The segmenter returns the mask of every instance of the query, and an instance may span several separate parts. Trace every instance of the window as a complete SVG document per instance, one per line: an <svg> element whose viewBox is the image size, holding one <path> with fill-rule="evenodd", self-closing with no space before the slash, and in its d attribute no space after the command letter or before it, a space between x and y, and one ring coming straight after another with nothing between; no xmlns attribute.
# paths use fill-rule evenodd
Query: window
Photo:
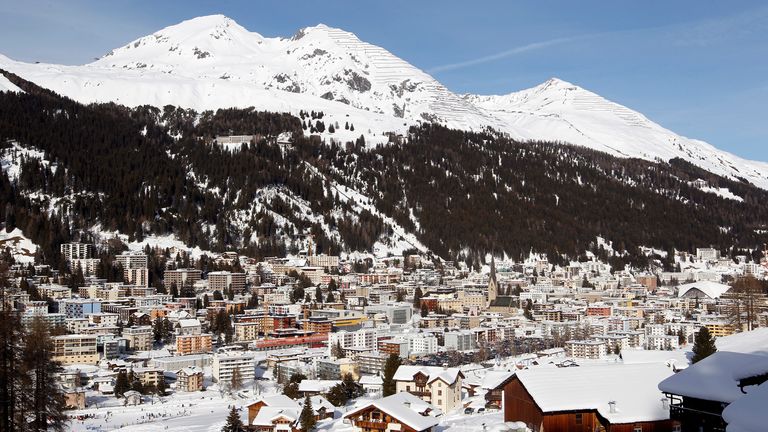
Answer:
<svg viewBox="0 0 768 432"><path fill-rule="evenodd" d="M638 425L639 426L635 426L633 430L635 432L643 432L643 430L642 426Z"/></svg>
<svg viewBox="0 0 768 432"><path fill-rule="evenodd" d="M407 386L406 387L406 391L410 391L411 390L409 385Z"/></svg>
<svg viewBox="0 0 768 432"><path fill-rule="evenodd" d="M438 405L442 405L442 400L438 399L437 403Z"/></svg>
<svg viewBox="0 0 768 432"><path fill-rule="evenodd" d="M442 396L442 390L438 390L438 396Z"/></svg>
<svg viewBox="0 0 768 432"><path fill-rule="evenodd" d="M581 425L582 423L582 414L580 413L576 413L575 416L575 422L577 425Z"/></svg>
<svg viewBox="0 0 768 432"><path fill-rule="evenodd" d="M679 424L674 424L673 427L672 431L675 432L681 432L681 425Z"/></svg>

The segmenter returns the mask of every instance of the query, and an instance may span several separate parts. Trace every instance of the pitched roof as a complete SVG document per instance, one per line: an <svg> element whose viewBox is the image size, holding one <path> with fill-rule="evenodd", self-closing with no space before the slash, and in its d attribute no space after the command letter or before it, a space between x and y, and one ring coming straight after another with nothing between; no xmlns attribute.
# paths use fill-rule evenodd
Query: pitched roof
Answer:
<svg viewBox="0 0 768 432"><path fill-rule="evenodd" d="M395 381L411 381L415 375L419 372L427 376L427 381L430 383L437 379L441 379L449 384L453 384L460 375L463 379L463 375L459 368L447 368L432 366L400 366L393 377Z"/></svg>
<svg viewBox="0 0 768 432"><path fill-rule="evenodd" d="M738 386L739 380L753 376L768 373L768 357L760 355L719 351L678 373L667 378L659 383L658 388L663 392L713 401L730 403L744 395Z"/></svg>
<svg viewBox="0 0 768 432"><path fill-rule="evenodd" d="M443 413L437 408L408 392L401 392L390 396L367 403L354 409L343 417L348 418L353 418L355 414L370 407L374 407L389 415L418 432L435 426L440 422L435 418ZM428 411L428 415L420 414Z"/></svg>
<svg viewBox="0 0 768 432"><path fill-rule="evenodd" d="M543 412L578 411L595 410L610 422L616 424L644 421L656 421L669 419L669 410L664 408L661 402L663 396L656 385L674 372L663 364L651 363L629 365L621 364L599 365L574 368L534 368L516 372L516 376ZM613 413L609 402L615 402Z"/></svg>

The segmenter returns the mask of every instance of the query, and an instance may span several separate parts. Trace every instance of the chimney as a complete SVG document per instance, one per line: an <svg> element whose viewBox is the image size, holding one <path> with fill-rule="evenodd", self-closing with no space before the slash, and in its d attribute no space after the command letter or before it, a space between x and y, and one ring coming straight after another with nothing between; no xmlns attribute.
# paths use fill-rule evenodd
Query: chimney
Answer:
<svg viewBox="0 0 768 432"><path fill-rule="evenodd" d="M612 413L616 413L616 402L614 401L610 401L608 402L609 406L609 412Z"/></svg>

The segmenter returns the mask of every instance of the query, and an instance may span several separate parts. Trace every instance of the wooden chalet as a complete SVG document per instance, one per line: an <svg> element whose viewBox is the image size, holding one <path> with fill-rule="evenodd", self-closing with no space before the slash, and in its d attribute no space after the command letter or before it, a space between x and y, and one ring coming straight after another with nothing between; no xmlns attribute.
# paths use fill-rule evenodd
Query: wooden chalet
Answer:
<svg viewBox="0 0 768 432"><path fill-rule="evenodd" d="M504 422L523 421L533 432L649 432L674 431L676 424L669 417L669 412L661 393L656 387L659 382L673 373L666 365L656 363L631 365L601 365L573 368L535 368L519 371L503 383Z"/></svg>

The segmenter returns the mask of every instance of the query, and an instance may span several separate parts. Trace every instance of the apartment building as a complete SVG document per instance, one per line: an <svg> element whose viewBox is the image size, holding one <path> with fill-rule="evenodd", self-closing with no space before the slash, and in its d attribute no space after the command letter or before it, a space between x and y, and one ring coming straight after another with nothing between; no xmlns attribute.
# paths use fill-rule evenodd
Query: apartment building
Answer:
<svg viewBox="0 0 768 432"><path fill-rule="evenodd" d="M212 334L184 334L176 336L176 355L180 356L194 354L212 352Z"/></svg>
<svg viewBox="0 0 768 432"><path fill-rule="evenodd" d="M176 383L175 390L181 392L188 392L201 391L204 384L204 375L202 369L193 366L181 369L176 372Z"/></svg>
<svg viewBox="0 0 768 432"><path fill-rule="evenodd" d="M607 345L605 341L597 340L572 340L565 343L566 352L568 356L576 358L596 359L600 359L605 357L607 353Z"/></svg>
<svg viewBox="0 0 768 432"><path fill-rule="evenodd" d="M164 286L168 289L174 284L178 287L187 286L191 286L201 279L202 273L200 270L192 269L175 269L173 270L165 270L163 277Z"/></svg>
<svg viewBox="0 0 768 432"><path fill-rule="evenodd" d="M123 252L122 254L116 255L115 260L117 263L121 265L123 269L144 269L148 268L148 255L141 253Z"/></svg>
<svg viewBox="0 0 768 432"><path fill-rule="evenodd" d="M149 272L147 268L125 268L123 271L123 277L126 284L135 285L143 287L149 287Z"/></svg>
<svg viewBox="0 0 768 432"><path fill-rule="evenodd" d="M127 341L127 348L134 351L148 351L152 349L154 340L152 328L151 326L136 326L138 327L123 328L123 336Z"/></svg>
<svg viewBox="0 0 768 432"><path fill-rule="evenodd" d="M99 360L99 355L97 351L97 337L93 335L70 334L70 335L55 336L51 337L53 348L53 360L59 362L64 365L79 364L96 364Z"/></svg>
<svg viewBox="0 0 768 432"><path fill-rule="evenodd" d="M66 261L70 261L74 259L83 259L92 258L94 251L94 245L76 242L77 243L65 243L60 246L60 250L63 257Z"/></svg>
<svg viewBox="0 0 768 432"><path fill-rule="evenodd" d="M232 376L234 369L238 371L243 382L253 379L255 375L256 361L254 353L246 352L234 352L215 353L213 357L212 368L212 372L214 381L227 383L231 381Z"/></svg>
<svg viewBox="0 0 768 432"><path fill-rule="evenodd" d="M231 288L236 292L241 292L245 289L246 277L246 273L235 273L227 271L217 271L215 272L211 272L207 274L209 290L213 291L217 290L222 292Z"/></svg>

